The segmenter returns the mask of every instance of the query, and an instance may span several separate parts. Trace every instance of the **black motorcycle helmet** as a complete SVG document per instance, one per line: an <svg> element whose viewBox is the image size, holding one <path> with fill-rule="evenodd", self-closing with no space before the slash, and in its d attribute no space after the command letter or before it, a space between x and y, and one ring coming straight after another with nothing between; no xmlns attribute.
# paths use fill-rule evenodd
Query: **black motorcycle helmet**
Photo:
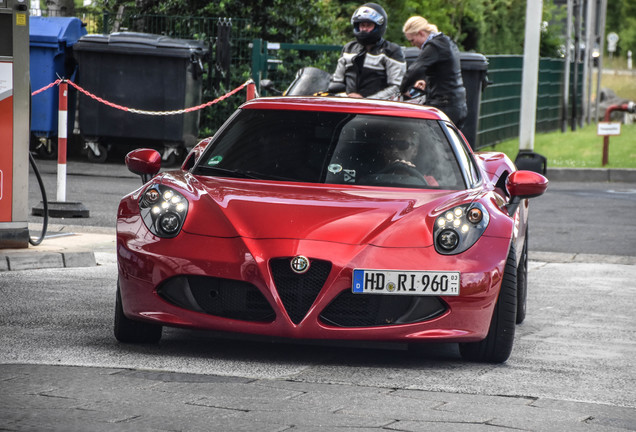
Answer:
<svg viewBox="0 0 636 432"><path fill-rule="evenodd" d="M379 5L375 3L366 3L357 9L352 16L351 23L353 26L353 33L358 42L363 45L368 45L375 44L381 40L386 30L388 16L384 9ZM361 32L358 24L362 22L371 22L375 24L375 28L370 32Z"/></svg>

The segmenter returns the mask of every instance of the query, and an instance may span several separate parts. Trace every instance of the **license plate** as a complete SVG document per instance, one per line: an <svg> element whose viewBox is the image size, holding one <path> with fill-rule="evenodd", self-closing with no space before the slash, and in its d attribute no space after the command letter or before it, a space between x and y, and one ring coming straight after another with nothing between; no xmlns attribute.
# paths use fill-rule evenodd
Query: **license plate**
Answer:
<svg viewBox="0 0 636 432"><path fill-rule="evenodd" d="M458 296L460 291L460 272L426 271L375 270L365 269L354 269L352 293L363 294L416 295L421 296Z"/></svg>

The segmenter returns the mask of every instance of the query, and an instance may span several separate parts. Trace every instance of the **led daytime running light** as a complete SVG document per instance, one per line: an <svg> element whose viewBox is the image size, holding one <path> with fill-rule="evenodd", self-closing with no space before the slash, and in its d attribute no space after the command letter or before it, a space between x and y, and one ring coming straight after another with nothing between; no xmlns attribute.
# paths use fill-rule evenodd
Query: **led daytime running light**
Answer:
<svg viewBox="0 0 636 432"><path fill-rule="evenodd" d="M188 208L188 202L181 194L166 186L156 184L150 186L142 195L139 203L142 219L147 228L156 236L169 238L178 235L185 220Z"/></svg>
<svg viewBox="0 0 636 432"><path fill-rule="evenodd" d="M479 203L472 203L458 206L442 212L435 220L434 229L435 247L438 252L442 254L449 255L457 254L465 251L471 247L481 236L488 225L489 219L489 215L483 205Z"/></svg>

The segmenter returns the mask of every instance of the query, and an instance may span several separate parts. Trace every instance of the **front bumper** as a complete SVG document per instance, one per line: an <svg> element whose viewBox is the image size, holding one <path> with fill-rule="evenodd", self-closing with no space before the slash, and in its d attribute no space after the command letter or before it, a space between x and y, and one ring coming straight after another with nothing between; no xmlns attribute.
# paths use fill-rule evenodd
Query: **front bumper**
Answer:
<svg viewBox="0 0 636 432"><path fill-rule="evenodd" d="M486 336L499 289L509 243L507 239L482 237L470 250L457 256L441 256L432 248L387 248L305 240L270 239L214 238L182 232L173 239L158 239L149 233L139 236L144 227L118 227L117 244L120 286L124 313L129 318L163 325L301 339L366 340L404 342L429 341L446 341L467 342L481 340ZM455 297L415 297L351 294L353 268L461 271L460 295ZM285 269L290 257L304 255L319 267L318 263L325 263L320 275L311 279L291 279Z"/></svg>

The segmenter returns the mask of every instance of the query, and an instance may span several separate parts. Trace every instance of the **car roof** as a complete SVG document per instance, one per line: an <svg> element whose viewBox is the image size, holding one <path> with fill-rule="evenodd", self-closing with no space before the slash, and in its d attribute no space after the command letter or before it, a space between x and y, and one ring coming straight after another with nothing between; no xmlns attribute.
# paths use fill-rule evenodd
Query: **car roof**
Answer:
<svg viewBox="0 0 636 432"><path fill-rule="evenodd" d="M410 103L368 99L362 99L343 97L298 97L285 96L281 97L262 97L251 100L243 104L240 109L288 110L307 111L342 112L360 114L368 114L386 116L417 118L433 120L442 120L449 121L448 117L440 110L436 108Z"/></svg>

